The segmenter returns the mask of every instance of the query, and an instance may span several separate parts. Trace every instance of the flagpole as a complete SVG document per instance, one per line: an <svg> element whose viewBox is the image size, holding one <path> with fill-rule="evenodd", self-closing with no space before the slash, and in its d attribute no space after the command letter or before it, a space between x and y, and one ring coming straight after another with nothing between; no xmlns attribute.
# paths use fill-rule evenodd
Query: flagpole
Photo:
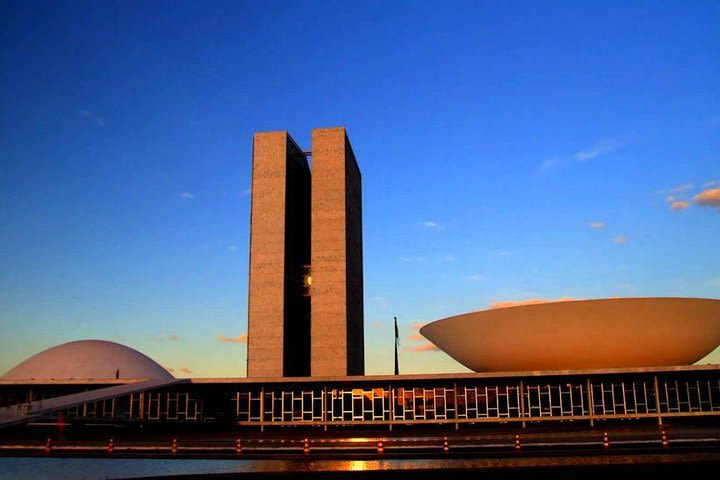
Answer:
<svg viewBox="0 0 720 480"><path fill-rule="evenodd" d="M395 375L399 375L399 368L398 353L399 337L399 333L397 323L397 319L398 318L394 317L395 339L395 364L394 373Z"/></svg>

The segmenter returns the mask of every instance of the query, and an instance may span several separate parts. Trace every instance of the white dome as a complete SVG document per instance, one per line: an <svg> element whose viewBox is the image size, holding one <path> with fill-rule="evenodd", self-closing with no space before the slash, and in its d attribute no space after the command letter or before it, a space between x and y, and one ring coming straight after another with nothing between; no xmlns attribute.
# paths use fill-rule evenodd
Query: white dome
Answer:
<svg viewBox="0 0 720 480"><path fill-rule="evenodd" d="M25 360L0 378L6 380L55 379L115 379L118 372L121 379L170 379L174 378L170 373L152 359L138 351L123 345L113 342L98 340L81 340L66 343L45 350Z"/></svg>

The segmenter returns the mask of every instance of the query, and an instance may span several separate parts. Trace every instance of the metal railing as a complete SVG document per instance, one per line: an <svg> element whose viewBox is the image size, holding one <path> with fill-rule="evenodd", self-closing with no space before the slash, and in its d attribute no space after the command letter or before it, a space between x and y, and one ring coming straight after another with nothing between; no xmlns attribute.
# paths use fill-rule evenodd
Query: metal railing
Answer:
<svg viewBox="0 0 720 480"><path fill-rule="evenodd" d="M579 376L499 380L485 379L427 380L405 380L396 384L373 385L367 381L358 381L357 386L347 383L295 383L291 381L281 384L231 384L222 392L207 390L200 386L179 385L174 387L133 393L117 400L122 406L116 409L116 399L74 406L65 412L71 417L98 418L119 418L148 421L197 421L213 418L248 426L335 425L359 425L450 424L493 423L586 420L592 424L595 420L626 418L655 418L661 424L663 417L720 416L720 373L706 372L701 375L686 375L679 373L663 375L610 375L601 377ZM202 411L206 401L224 406L211 412Z"/></svg>

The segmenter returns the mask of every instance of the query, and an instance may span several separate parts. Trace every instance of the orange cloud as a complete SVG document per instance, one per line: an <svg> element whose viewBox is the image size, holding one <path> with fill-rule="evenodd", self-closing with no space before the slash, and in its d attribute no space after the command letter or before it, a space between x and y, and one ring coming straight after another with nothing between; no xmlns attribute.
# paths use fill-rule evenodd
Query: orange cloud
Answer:
<svg viewBox="0 0 720 480"><path fill-rule="evenodd" d="M626 235L622 234L618 234L620 235L616 235L613 240L613 243L618 244L623 244L627 243L629 239Z"/></svg>
<svg viewBox="0 0 720 480"><path fill-rule="evenodd" d="M495 309L529 305L549 303L559 302L563 302L577 300L570 297L562 297L564 298L552 299L545 299L535 298L523 300L513 301L498 301L490 303L490 308Z"/></svg>
<svg viewBox="0 0 720 480"><path fill-rule="evenodd" d="M681 210L689 208L689 204L687 202L683 201L676 201L671 204L670 208L673 210Z"/></svg>
<svg viewBox="0 0 720 480"><path fill-rule="evenodd" d="M170 373L174 372L174 369L172 367L164 366L163 367L164 369Z"/></svg>
<svg viewBox="0 0 720 480"><path fill-rule="evenodd" d="M438 351L440 349L433 344L427 341L423 335L418 332L416 332L408 336L409 340L417 342L425 342L423 343L409 346L405 347L405 350L416 352ZM412 330L418 330L424 326L423 324L416 322L411 325Z"/></svg>
<svg viewBox="0 0 720 480"><path fill-rule="evenodd" d="M242 334L236 337L227 337L223 335L218 336L217 338L220 342L225 343L247 343L248 335L246 334Z"/></svg>
<svg viewBox="0 0 720 480"><path fill-rule="evenodd" d="M187 367L182 367L178 369L180 370L179 371L183 373L191 374L193 372Z"/></svg>
<svg viewBox="0 0 720 480"><path fill-rule="evenodd" d="M167 336L168 340L175 341L176 341L180 338L177 335L173 334Z"/></svg>
<svg viewBox="0 0 720 480"><path fill-rule="evenodd" d="M720 188L710 188L696 195L693 199L696 204L703 206L708 206L718 208L720 208Z"/></svg>
<svg viewBox="0 0 720 480"><path fill-rule="evenodd" d="M439 351L440 349L435 345L431 343L426 343L424 344L408 347L405 348L413 352L420 352Z"/></svg>
<svg viewBox="0 0 720 480"><path fill-rule="evenodd" d="M590 223L590 227L594 229L604 229L605 227L605 223L603 222L595 221L597 222L592 222Z"/></svg>

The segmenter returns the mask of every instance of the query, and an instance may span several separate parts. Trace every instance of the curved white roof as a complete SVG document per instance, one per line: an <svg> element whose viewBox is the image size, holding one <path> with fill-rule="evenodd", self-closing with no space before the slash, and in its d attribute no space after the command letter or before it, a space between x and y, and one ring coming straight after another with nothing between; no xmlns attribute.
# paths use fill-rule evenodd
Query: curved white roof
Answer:
<svg viewBox="0 0 720 480"><path fill-rule="evenodd" d="M59 345L43 351L25 360L0 378L4 380L53 379L115 379L118 372L121 379L170 379L174 378L170 373L152 359L138 351L118 343L100 340L80 340Z"/></svg>
<svg viewBox="0 0 720 480"><path fill-rule="evenodd" d="M512 371L689 365L700 360L720 344L720 300L689 298L619 298L549 303L502 308L468 313L436 321L421 328L420 333L460 363L475 371Z"/></svg>

